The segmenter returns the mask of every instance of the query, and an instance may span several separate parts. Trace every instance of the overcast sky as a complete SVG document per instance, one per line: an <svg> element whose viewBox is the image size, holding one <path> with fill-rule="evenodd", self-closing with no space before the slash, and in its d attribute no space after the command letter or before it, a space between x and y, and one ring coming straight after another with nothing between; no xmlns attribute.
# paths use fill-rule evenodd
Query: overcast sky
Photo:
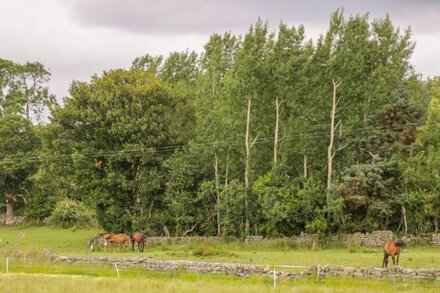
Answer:
<svg viewBox="0 0 440 293"><path fill-rule="evenodd" d="M369 12L371 19L389 14L394 24L404 28L411 26L416 47L412 60L417 72L421 73L424 77L440 75L440 0L253 0L175 0L171 1L131 0L0 0L0 58L9 59L16 62L37 61L42 62L52 72L51 91L59 97L67 95L69 85L72 80L88 81L93 74L114 68L128 68L134 58L148 53L154 55L158 54L167 55L172 51L193 50L200 52L211 33L230 31L237 34L244 33L259 15L263 20L267 20L273 31L281 21L291 25L305 24L307 37L315 38L326 30L331 12L343 6L346 15Z"/></svg>

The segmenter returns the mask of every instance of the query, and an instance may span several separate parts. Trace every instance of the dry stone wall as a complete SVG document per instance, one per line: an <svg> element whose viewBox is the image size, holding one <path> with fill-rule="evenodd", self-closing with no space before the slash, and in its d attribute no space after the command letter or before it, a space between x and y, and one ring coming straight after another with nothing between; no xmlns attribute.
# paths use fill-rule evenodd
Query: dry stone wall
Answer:
<svg viewBox="0 0 440 293"><path fill-rule="evenodd" d="M392 231L383 230L385 231L376 231L369 233L365 233L343 234L335 235L330 238L330 243L347 247L351 245L356 245L364 247L382 247L387 240L393 235ZM301 233L300 235L288 238L288 237L276 239L267 239L260 236L248 236L244 241L245 244L255 245L268 242L279 241L284 241L292 243L297 246L302 246L312 247L318 241L318 236L314 234ZM193 242L217 242L221 241L221 237L146 237L145 241L146 245L165 244L183 244ZM431 234L433 235L423 237L419 236L414 236L408 237L409 244L414 243L418 243L431 244L440 246L440 234Z"/></svg>
<svg viewBox="0 0 440 293"><path fill-rule="evenodd" d="M247 277L254 275L273 277L273 269L267 265L256 265L237 263L217 263L205 262L183 261L163 261L150 258L129 258L95 257L91 258L81 257L56 257L52 260L56 262L71 263L82 263L102 265L111 265L116 264L121 267L143 267L147 270L166 271L182 271L195 272L203 274L213 274L232 275L240 277ZM276 274L278 279L297 279L306 276L317 276L321 277L338 276L378 279L392 277L406 279L440 279L440 269L413 269L397 267L387 269L385 268L363 267L323 266L316 265L297 272L284 271L276 269Z"/></svg>

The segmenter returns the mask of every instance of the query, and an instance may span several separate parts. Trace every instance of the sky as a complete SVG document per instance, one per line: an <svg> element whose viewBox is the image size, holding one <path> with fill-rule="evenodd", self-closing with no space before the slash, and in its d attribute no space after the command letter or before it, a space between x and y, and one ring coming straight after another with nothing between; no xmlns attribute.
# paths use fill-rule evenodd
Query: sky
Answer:
<svg viewBox="0 0 440 293"><path fill-rule="evenodd" d="M0 0L0 58L7 59L20 63L38 61L44 64L51 72L50 90L59 98L68 95L68 87L73 80L88 81L93 74L100 74L105 70L130 67L132 59L146 54L166 56L173 51L193 50L200 53L210 34L230 31L237 34L244 34L252 23L259 17L268 23L273 32L281 21L290 25L304 25L307 37L315 39L326 31L331 13L338 8L343 8L346 16L369 12L371 20L390 14L392 22L403 30L410 26L416 46L412 59L415 70L425 78L440 75L440 4L440 0L244 0L102 0Z"/></svg>

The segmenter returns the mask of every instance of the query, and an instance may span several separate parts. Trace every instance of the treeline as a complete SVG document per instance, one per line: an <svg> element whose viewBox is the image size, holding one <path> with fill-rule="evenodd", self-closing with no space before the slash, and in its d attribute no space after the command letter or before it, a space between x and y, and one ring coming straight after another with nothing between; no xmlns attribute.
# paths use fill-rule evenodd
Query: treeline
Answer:
<svg viewBox="0 0 440 293"><path fill-rule="evenodd" d="M269 236L289 236L305 231L319 234L387 229L409 233L437 232L440 216L440 78L422 81L411 66L410 60L414 47L409 29L401 32L388 17L371 21L367 15L344 16L341 10L332 13L328 30L315 41L305 39L305 28L281 24L275 32L270 32L266 23L258 20L244 36L212 34L200 55L190 51L172 53L167 57L146 55L135 59L130 70L115 69L93 77L90 82L73 82L63 105L57 105L47 89L48 73L40 63L39 78L30 92L23 84L19 69L28 66L0 60L0 188L9 217L14 211L26 214L28 219L41 221L51 215L57 203L67 199L81 202L94 211L101 227L112 232L141 230L149 234L244 236L250 234ZM50 111L50 122L44 125L32 124L30 112L41 113L45 107Z"/></svg>

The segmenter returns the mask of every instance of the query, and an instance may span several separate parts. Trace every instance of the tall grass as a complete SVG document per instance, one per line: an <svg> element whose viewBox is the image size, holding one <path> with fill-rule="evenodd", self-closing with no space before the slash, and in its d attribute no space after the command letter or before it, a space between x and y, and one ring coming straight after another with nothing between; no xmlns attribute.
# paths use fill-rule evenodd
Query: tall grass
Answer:
<svg viewBox="0 0 440 293"><path fill-rule="evenodd" d="M70 292L74 293L79 292L204 292L307 292L353 292L360 293L395 292L391 280L376 281L370 280L358 280L346 278L330 278L320 281L313 279L303 279L299 281L285 281L279 282L277 288L273 288L272 281L268 278L256 278L240 279L222 276L203 276L198 279L188 275L152 274L137 278L123 278L79 276L51 275L0 274L0 282L2 286L2 292L49 292ZM439 282L415 282L408 281L397 283L397 292L438 292L440 288Z"/></svg>

